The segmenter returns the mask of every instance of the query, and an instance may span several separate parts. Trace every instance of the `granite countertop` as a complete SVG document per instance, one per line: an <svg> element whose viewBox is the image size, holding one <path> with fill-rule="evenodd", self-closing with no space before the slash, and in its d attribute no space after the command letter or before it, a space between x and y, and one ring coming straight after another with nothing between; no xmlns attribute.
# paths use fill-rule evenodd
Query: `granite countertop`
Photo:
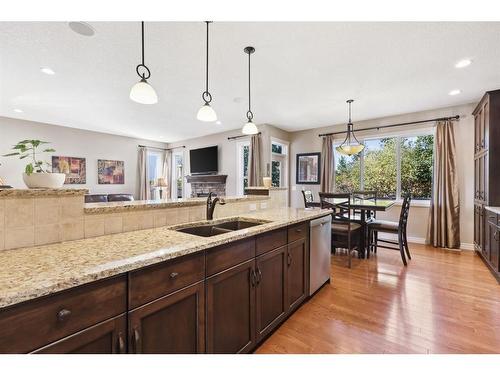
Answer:
<svg viewBox="0 0 500 375"><path fill-rule="evenodd" d="M84 212L88 214L114 213L139 210L162 209L180 207L201 206L206 204L207 198L202 198L167 199L161 200L140 200L130 201L110 202L88 203L84 204ZM269 196L248 195L243 196L235 196L221 197L228 203L268 200Z"/></svg>
<svg viewBox="0 0 500 375"><path fill-rule="evenodd" d="M241 217L270 222L261 225L212 237L201 237L176 231L169 227L136 231L41 246L0 251L0 308L53 293L76 286L136 269L160 262L192 253L295 223L323 216L332 211L317 209L311 210L288 208L270 209L242 215ZM226 217L213 222L228 221Z"/></svg>
<svg viewBox="0 0 500 375"><path fill-rule="evenodd" d="M250 186L244 189L249 190L286 190L289 188L283 187L274 187L256 186Z"/></svg>
<svg viewBox="0 0 500 375"><path fill-rule="evenodd" d="M59 189L0 189L0 198L22 198L45 197L71 196L82 196L88 193L88 189L72 189L63 188Z"/></svg>
<svg viewBox="0 0 500 375"><path fill-rule="evenodd" d="M498 214L500 214L500 207L488 206L486 206L485 209L495 213Z"/></svg>

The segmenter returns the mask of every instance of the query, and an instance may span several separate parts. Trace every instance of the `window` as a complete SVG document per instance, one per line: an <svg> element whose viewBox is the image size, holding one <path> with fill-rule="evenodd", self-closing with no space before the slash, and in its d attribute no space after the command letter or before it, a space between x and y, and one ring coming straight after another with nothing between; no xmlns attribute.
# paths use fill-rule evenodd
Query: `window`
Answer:
<svg viewBox="0 0 500 375"><path fill-rule="evenodd" d="M411 191L414 199L426 200L431 198L432 186L433 162L433 147L434 137L430 135L413 137L405 137L401 138L401 188L403 192L407 191Z"/></svg>
<svg viewBox="0 0 500 375"><path fill-rule="evenodd" d="M346 192L356 190L377 190L380 197L391 199L400 199L404 193L411 192L414 200L427 200L431 199L433 160L433 150L434 136L428 132L421 135L388 137L364 140L365 149L359 155L347 156L343 155L334 150L335 164L335 182L337 191Z"/></svg>
<svg viewBox="0 0 500 375"><path fill-rule="evenodd" d="M155 184L156 185L158 178L162 177L163 165L163 153L159 151L147 150L147 180L148 178L151 194L151 198L155 199L160 197L156 197L156 189L154 189Z"/></svg>
<svg viewBox="0 0 500 375"><path fill-rule="evenodd" d="M337 190L341 192L345 192L355 190L360 190L360 156L358 155L348 156L338 153L335 148L334 152L334 156L336 161L335 166L335 185Z"/></svg>
<svg viewBox="0 0 500 375"><path fill-rule="evenodd" d="M396 151L397 138L382 138L380 139L368 140L364 142L365 146L364 153L364 190L376 190L381 197L396 199L397 191L397 174Z"/></svg>
<svg viewBox="0 0 500 375"><path fill-rule="evenodd" d="M245 190L248 186L248 179L249 159L250 145L249 141L243 141L237 143L238 166L237 181L237 189L238 195L244 195Z"/></svg>
<svg viewBox="0 0 500 375"><path fill-rule="evenodd" d="M288 157L288 142L283 141L278 139L271 138L271 181L273 187L286 187L287 185Z"/></svg>

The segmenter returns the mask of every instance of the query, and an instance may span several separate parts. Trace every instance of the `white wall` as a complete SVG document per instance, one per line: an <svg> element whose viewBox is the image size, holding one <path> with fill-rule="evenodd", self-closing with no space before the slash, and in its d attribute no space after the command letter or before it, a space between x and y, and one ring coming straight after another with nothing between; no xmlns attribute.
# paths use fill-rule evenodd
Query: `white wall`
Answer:
<svg viewBox="0 0 500 375"><path fill-rule="evenodd" d="M139 144L152 146L165 147L165 143L158 143L125 137L35 122L0 117L0 154L2 155L10 152L11 147L19 141L25 139L38 139L51 142L50 147L57 149L53 155L59 156L86 157L86 169L87 177L85 185L64 185L71 188L88 188L91 193L133 193L137 199L138 191L138 186L137 182L138 176L137 157ZM125 169L125 185L98 185L97 180L97 159L123 160ZM9 184L16 188L26 188L21 178L26 163L16 157L0 157L0 176ZM43 159L50 162L52 154L47 154Z"/></svg>
<svg viewBox="0 0 500 375"><path fill-rule="evenodd" d="M355 130L370 127L395 123L415 121L446 116L460 115L461 119L455 125L456 144L458 159L457 166L461 196L460 201L461 217L460 221L461 229L461 240L464 248L472 248L473 238L473 201L474 167L473 162L474 140L474 120L471 114L475 106L475 103L465 105L382 118L355 122ZM301 193L302 188L314 191L317 200L320 185L295 185L295 168L296 154L306 152L321 152L322 140L318 134L345 130L345 123L332 126L290 133L291 148L290 157L291 164L290 181L292 188L290 192L291 207L303 207L303 201ZM409 236L419 240L425 238L428 219L428 208L414 206L411 210L409 222ZM395 206L390 212L380 215L381 218L396 220L399 214L399 207ZM359 137L374 134L384 134L382 129L378 132L367 132L359 133ZM412 127L414 129L429 127L429 123ZM400 128L408 131L410 127Z"/></svg>

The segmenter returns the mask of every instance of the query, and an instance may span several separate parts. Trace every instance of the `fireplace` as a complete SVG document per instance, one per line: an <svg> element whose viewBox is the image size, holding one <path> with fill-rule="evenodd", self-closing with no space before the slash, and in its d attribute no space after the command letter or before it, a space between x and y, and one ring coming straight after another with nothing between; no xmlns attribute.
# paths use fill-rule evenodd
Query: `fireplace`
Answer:
<svg viewBox="0 0 500 375"><path fill-rule="evenodd" d="M191 197L206 197L211 191L214 195L221 196L226 196L226 185L227 175L191 175L186 177L186 181L191 185Z"/></svg>

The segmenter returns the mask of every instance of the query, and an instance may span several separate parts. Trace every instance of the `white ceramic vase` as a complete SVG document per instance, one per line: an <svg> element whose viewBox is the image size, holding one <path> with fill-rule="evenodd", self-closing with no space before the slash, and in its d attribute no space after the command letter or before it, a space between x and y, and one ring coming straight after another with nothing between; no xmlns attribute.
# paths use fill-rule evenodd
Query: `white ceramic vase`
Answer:
<svg viewBox="0 0 500 375"><path fill-rule="evenodd" d="M271 177L263 177L263 183L264 187L269 188L272 186L272 181Z"/></svg>
<svg viewBox="0 0 500 375"><path fill-rule="evenodd" d="M66 175L63 173L33 173L29 175L23 172L23 180L28 188L50 188L54 189L62 187L64 183Z"/></svg>

